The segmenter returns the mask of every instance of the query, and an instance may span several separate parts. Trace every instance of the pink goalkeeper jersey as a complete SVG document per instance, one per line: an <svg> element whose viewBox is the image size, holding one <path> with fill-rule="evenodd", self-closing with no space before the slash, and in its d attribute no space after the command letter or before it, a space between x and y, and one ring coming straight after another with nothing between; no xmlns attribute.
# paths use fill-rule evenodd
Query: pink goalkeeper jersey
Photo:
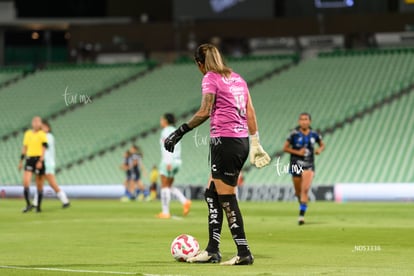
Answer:
<svg viewBox="0 0 414 276"><path fill-rule="evenodd" d="M202 82L202 94L206 94L210 93L215 95L215 102L212 109L210 119L210 137L233 137L237 138L248 137L247 117L246 114L247 104L249 96L249 91L246 82L236 73L232 72L229 78L224 77L217 73L213 72L207 72L204 76Z"/></svg>

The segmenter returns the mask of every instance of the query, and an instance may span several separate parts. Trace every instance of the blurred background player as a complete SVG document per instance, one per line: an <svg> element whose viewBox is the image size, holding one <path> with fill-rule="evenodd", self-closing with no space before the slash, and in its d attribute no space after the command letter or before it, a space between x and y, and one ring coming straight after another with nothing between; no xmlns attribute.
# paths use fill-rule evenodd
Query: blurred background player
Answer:
<svg viewBox="0 0 414 276"><path fill-rule="evenodd" d="M129 161L129 168L131 172L130 187L130 192L134 194L134 198L143 199L149 199L149 193L146 189L141 178L141 172L146 174L146 171L142 161L143 157L142 152L138 146L132 145L129 151L130 152ZM132 188L132 192L131 191Z"/></svg>
<svg viewBox="0 0 414 276"><path fill-rule="evenodd" d="M202 95L201 106L188 123L183 124L175 131L169 135L165 141L165 147L169 152L174 152L174 147L187 132L200 125L210 118L210 136L211 172L209 183L205 192L205 198L209 212L208 218L209 240L207 248L194 257L187 259L187 262L204 263L216 263L221 261L221 256L219 248L223 218L223 211L225 212L231 234L237 248L237 255L221 265L250 265L254 262L245 233L243 220L236 196L237 183L240 172L249 154L249 133L250 135L250 162L260 169L270 163L270 158L260 145L256 115L247 85L244 79L224 64L220 51L212 44L203 44L197 48L194 58L199 70L204 76L202 82Z"/></svg>
<svg viewBox="0 0 414 276"><path fill-rule="evenodd" d="M298 125L290 134L285 142L283 149L284 152L290 153L290 171L295 190L295 194L298 199L300 206L298 222L299 226L305 223L304 218L307 208L308 198L308 194L314 175L315 169L314 158L314 154L318 155L324 150L325 146L320 135L311 129L311 114L304 112L299 115ZM319 144L318 148L314 148L315 143Z"/></svg>
<svg viewBox="0 0 414 276"><path fill-rule="evenodd" d="M150 173L150 198L151 200L155 200L157 198L157 194L158 184L159 173L158 169L156 165L153 165L153 166Z"/></svg>
<svg viewBox="0 0 414 276"><path fill-rule="evenodd" d="M20 161L18 167L20 171L23 166L23 160L26 158L24 169L23 180L24 192L23 192L26 203L26 206L23 210L24 213L30 211L35 207L30 202L30 183L34 172L38 195L38 204L36 208L36 212L41 212L41 204L43 196L43 179L45 172L45 167L44 163L45 151L48 145L46 133L41 129L42 125L42 121L40 117L37 116L32 119L32 129L27 130L24 135L23 144Z"/></svg>
<svg viewBox="0 0 414 276"><path fill-rule="evenodd" d="M70 203L66 194L58 185L55 177L56 157L55 144L55 140L53 135L51 131L51 127L48 121L43 120L42 125L42 129L46 134L47 139L48 143L48 147L46 148L44 157L45 165L45 174L43 180L44 182L44 178L47 180L50 186L55 192L58 198L61 202L64 209L70 206ZM35 193L33 204L34 208L38 206L38 193Z"/></svg>
<svg viewBox="0 0 414 276"><path fill-rule="evenodd" d="M170 152L165 149L164 146L165 139L176 130L175 126L175 119L174 115L170 113L165 113L160 120L160 125L162 129L160 141L161 147L161 156L162 158L160 166L161 184L161 198L162 212L158 214L158 218L171 218L169 205L171 200L171 195L174 195L180 202L183 206L183 214L185 217L189 213L191 205L191 201L185 197L181 191L175 187L172 187L175 175L177 174L182 164L181 155L181 145L179 142L176 146L174 152Z"/></svg>
<svg viewBox="0 0 414 276"><path fill-rule="evenodd" d="M123 156L123 162L120 167L126 174L126 178L124 181L124 186L125 190L124 195L121 199L121 201L128 201L135 198L134 194L135 194L133 187L130 187L131 177L131 171L129 165L129 161L130 155L131 155L129 150L126 150Z"/></svg>

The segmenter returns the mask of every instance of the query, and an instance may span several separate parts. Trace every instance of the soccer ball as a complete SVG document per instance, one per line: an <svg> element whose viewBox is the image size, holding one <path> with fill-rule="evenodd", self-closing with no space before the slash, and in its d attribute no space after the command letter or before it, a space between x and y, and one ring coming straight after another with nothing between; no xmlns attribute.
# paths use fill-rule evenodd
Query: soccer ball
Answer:
<svg viewBox="0 0 414 276"><path fill-rule="evenodd" d="M182 262L184 262L189 258L193 257L198 253L199 249L199 244L198 242L193 236L185 234L181 234L183 235L180 235L174 239L171 245L171 253L175 260Z"/></svg>

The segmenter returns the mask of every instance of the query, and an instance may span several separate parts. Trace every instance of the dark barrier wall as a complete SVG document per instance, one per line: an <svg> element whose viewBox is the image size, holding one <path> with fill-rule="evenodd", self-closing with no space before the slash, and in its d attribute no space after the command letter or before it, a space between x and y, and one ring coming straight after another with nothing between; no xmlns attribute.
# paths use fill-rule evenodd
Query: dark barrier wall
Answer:
<svg viewBox="0 0 414 276"><path fill-rule="evenodd" d="M71 36L70 47L75 47L80 42L91 42L112 43L114 36L121 36L129 43L141 45L143 49L150 51L179 50L185 50L191 32L197 42L207 41L214 36L225 38L239 38L290 36L326 34L346 34L388 32L402 32L409 26L414 24L414 18L413 13L404 13L406 14L327 15L319 19L315 17L296 18L262 19L258 20L198 21L179 24L169 23L149 23L145 24L137 23L125 25L108 25L74 26L70 27Z"/></svg>

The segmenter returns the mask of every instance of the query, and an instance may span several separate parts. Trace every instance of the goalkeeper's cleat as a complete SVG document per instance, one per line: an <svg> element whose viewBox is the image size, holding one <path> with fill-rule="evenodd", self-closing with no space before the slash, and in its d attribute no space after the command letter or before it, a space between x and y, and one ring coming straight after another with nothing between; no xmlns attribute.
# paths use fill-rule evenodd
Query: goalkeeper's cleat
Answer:
<svg viewBox="0 0 414 276"><path fill-rule="evenodd" d="M192 204L191 200L187 200L183 205L183 216L187 216L190 211L191 205Z"/></svg>
<svg viewBox="0 0 414 276"><path fill-rule="evenodd" d="M32 205L28 205L21 211L24 213L30 212L33 208L34 208L36 207Z"/></svg>
<svg viewBox="0 0 414 276"><path fill-rule="evenodd" d="M168 214L162 212L158 214L157 217L157 218L164 219L169 219L172 217L170 216L172 215Z"/></svg>
<svg viewBox="0 0 414 276"><path fill-rule="evenodd" d="M68 203L62 204L62 208L65 209L70 207L71 206L69 201Z"/></svg>
<svg viewBox="0 0 414 276"><path fill-rule="evenodd" d="M221 260L221 256L220 252L214 253L207 252L206 250L200 252L194 257L188 258L186 261L186 262L191 263L219 263Z"/></svg>
<svg viewBox="0 0 414 276"><path fill-rule="evenodd" d="M228 261L220 263L222 265L252 265L254 262L254 258L250 253L250 255L242 257L238 256L233 257L233 258Z"/></svg>
<svg viewBox="0 0 414 276"><path fill-rule="evenodd" d="M37 205L36 209L36 213L41 213L42 211L39 205L38 207Z"/></svg>
<svg viewBox="0 0 414 276"><path fill-rule="evenodd" d="M303 216L299 216L298 223L298 225L304 225L305 223L304 217Z"/></svg>

